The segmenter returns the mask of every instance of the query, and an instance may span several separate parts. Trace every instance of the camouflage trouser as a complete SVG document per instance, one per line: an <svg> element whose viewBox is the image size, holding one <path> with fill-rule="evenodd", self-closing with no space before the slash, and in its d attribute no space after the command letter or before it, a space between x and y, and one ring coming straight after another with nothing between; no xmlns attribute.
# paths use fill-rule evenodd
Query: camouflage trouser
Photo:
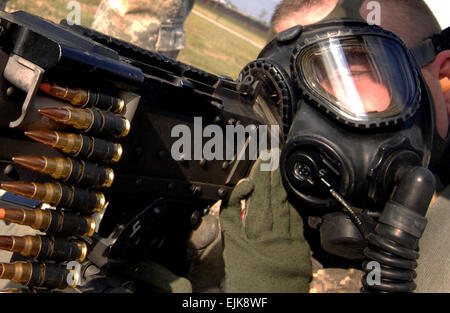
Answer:
<svg viewBox="0 0 450 313"><path fill-rule="evenodd" d="M309 293L359 293L362 286L361 279L364 274L364 272L360 270L352 268L348 269L336 268L322 268L322 265L313 258L312 257L313 271L313 276L310 285Z"/></svg>
<svg viewBox="0 0 450 313"><path fill-rule="evenodd" d="M3 11L5 10L8 0L0 0L0 10Z"/></svg>
<svg viewBox="0 0 450 313"><path fill-rule="evenodd" d="M103 0L98 7L92 26L92 28L98 31L134 44L148 50L159 52L173 58L177 56L179 51L185 47L185 35L183 27L185 20L192 8L194 0L156 0L152 1L138 0Z"/></svg>

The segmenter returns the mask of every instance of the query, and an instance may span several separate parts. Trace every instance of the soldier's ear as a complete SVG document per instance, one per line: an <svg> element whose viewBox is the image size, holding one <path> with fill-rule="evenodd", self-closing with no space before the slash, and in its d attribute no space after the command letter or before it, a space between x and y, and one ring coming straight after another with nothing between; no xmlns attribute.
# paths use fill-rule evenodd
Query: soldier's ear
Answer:
<svg viewBox="0 0 450 313"><path fill-rule="evenodd" d="M445 99L447 106L447 112L449 117L450 115L450 79L446 78L442 78L440 82L441 84L441 88L444 94Z"/></svg>
<svg viewBox="0 0 450 313"><path fill-rule="evenodd" d="M433 77L441 81L445 81L450 78L450 50L444 50L439 53L435 58L433 62L428 65L428 67ZM450 90L446 88L444 84L442 85L443 89L442 90L444 94L447 103L447 107L449 116L450 116Z"/></svg>
<svg viewBox="0 0 450 313"><path fill-rule="evenodd" d="M432 63L431 63L427 66L429 69L434 78L440 80L444 78L449 78L450 80L450 50L444 50L439 53L435 58Z"/></svg>
<svg viewBox="0 0 450 313"><path fill-rule="evenodd" d="M445 50L441 52L436 56L434 63L436 62L436 70L439 76L439 80L444 81L450 79L450 50ZM445 99L447 108L447 114L450 118L450 89L448 89L448 87L442 86L444 87L442 90L444 94Z"/></svg>
<svg viewBox="0 0 450 313"><path fill-rule="evenodd" d="M446 138L448 134L450 115L450 91L442 89L441 80L450 79L450 50L444 50L437 55L433 61L422 69L422 72L427 81L429 87L434 99L436 112L436 124L438 133L442 138Z"/></svg>

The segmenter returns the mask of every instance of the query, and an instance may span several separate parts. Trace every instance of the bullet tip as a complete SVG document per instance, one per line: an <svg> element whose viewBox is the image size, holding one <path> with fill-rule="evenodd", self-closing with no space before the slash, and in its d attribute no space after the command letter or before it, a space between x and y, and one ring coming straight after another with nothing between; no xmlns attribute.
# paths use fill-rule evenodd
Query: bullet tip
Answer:
<svg viewBox="0 0 450 313"><path fill-rule="evenodd" d="M41 90L47 93L51 92L50 91L51 86L50 85L49 83L41 83L39 87Z"/></svg>
<svg viewBox="0 0 450 313"><path fill-rule="evenodd" d="M13 157L12 160L15 164L18 164L32 170L36 171L40 171L45 168L46 162L46 161L45 157L33 156L20 156L18 157Z"/></svg>
<svg viewBox="0 0 450 313"><path fill-rule="evenodd" d="M57 140L57 132L53 131L45 130L37 130L35 131L25 131L24 134L28 137L35 141L39 142L46 145L50 145L52 146Z"/></svg>
<svg viewBox="0 0 450 313"><path fill-rule="evenodd" d="M4 190L8 191L9 184L5 183L0 183L0 188Z"/></svg>
<svg viewBox="0 0 450 313"><path fill-rule="evenodd" d="M44 108L38 109L38 113L52 120L61 122L69 120L71 115L69 110L67 108L61 107L47 107L49 108Z"/></svg>
<svg viewBox="0 0 450 313"><path fill-rule="evenodd" d="M18 164L32 170L37 170L39 171L46 167L46 161L45 157L33 156L20 156L18 157L12 157L12 161L16 164Z"/></svg>
<svg viewBox="0 0 450 313"><path fill-rule="evenodd" d="M0 188L18 195L25 197L31 197L35 195L36 189L34 183L24 182L19 181L21 182L1 183Z"/></svg>

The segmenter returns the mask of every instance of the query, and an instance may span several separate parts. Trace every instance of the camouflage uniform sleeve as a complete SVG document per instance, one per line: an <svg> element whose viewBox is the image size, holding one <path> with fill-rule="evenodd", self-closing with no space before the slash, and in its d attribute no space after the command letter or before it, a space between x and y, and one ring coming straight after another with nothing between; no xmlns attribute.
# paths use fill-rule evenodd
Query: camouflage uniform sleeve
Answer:
<svg viewBox="0 0 450 313"><path fill-rule="evenodd" d="M326 268L322 269L319 269L313 273L313 278L310 284L310 293L359 293L362 286L361 280L364 274L361 270L350 268L351 269L331 268Z"/></svg>
<svg viewBox="0 0 450 313"><path fill-rule="evenodd" d="M321 263L312 256L311 257L312 269L313 273L309 288L309 293L360 293L362 286L361 280L364 274L364 272L358 269L352 268L324 268Z"/></svg>
<svg viewBox="0 0 450 313"><path fill-rule="evenodd" d="M150 1L140 0L102 0L97 10L92 27L95 30L132 43L146 49L162 53L177 50L182 50L185 46L185 41L184 22L193 7L194 0L154 0Z"/></svg>

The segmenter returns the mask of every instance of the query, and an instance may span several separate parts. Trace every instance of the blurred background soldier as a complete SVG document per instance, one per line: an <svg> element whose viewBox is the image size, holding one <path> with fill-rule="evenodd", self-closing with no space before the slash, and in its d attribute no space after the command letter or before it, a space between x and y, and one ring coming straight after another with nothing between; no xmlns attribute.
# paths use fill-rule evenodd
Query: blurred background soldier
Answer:
<svg viewBox="0 0 450 313"><path fill-rule="evenodd" d="M92 27L95 30L131 43L148 50L154 51L164 55L175 59L186 44L185 33L183 28L185 20L192 9L195 0L102 0L97 10Z"/></svg>
<svg viewBox="0 0 450 313"><path fill-rule="evenodd" d="M8 0L0 0L0 9L1 11L5 11L6 5Z"/></svg>

